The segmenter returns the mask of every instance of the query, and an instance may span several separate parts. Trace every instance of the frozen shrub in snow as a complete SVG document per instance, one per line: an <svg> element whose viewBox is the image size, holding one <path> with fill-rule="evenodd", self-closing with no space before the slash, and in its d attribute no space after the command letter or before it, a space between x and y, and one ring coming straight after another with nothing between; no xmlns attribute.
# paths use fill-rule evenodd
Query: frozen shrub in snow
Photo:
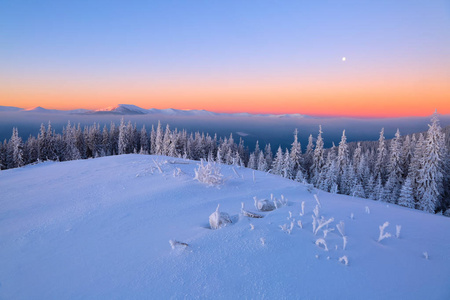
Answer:
<svg viewBox="0 0 450 300"><path fill-rule="evenodd" d="M327 251L328 251L328 248L326 242L323 238L318 238L320 239L317 239L315 243L318 247L323 246L324 250Z"/></svg>
<svg viewBox="0 0 450 300"><path fill-rule="evenodd" d="M231 223L231 220L228 214L223 212L220 212L219 209L220 205L218 205L216 211L209 216L209 221L211 229L217 229L225 226L230 223Z"/></svg>
<svg viewBox="0 0 450 300"><path fill-rule="evenodd" d="M401 225L396 225L396 238L399 238L400 236L401 229Z"/></svg>
<svg viewBox="0 0 450 300"><path fill-rule="evenodd" d="M245 210L243 201L241 204L241 214L248 217L253 218L262 218L265 216L256 213Z"/></svg>
<svg viewBox="0 0 450 300"><path fill-rule="evenodd" d="M276 209L275 205L273 203L266 199L264 199L258 200L255 196L254 198L254 204L256 209L262 211L271 211Z"/></svg>
<svg viewBox="0 0 450 300"><path fill-rule="evenodd" d="M282 225L278 226L282 229L281 230L289 234L291 234L292 231L294 227L294 222L291 222L290 226L289 228L287 224Z"/></svg>
<svg viewBox="0 0 450 300"><path fill-rule="evenodd" d="M343 263L344 265L348 266L348 260L347 256L343 256L339 258L339 262Z"/></svg>
<svg viewBox="0 0 450 300"><path fill-rule="evenodd" d="M169 240L170 246L171 244L172 249L180 248L184 248L188 247L188 244L186 243L181 242L174 240Z"/></svg>
<svg viewBox="0 0 450 300"><path fill-rule="evenodd" d="M207 162L206 165L202 159L197 170L196 168L195 171L195 175L194 179L199 181L199 182L214 186L219 185L223 183L223 176L221 173L220 166L214 162Z"/></svg>
<svg viewBox="0 0 450 300"><path fill-rule="evenodd" d="M379 226L380 233L379 235L378 242L381 242L383 239L391 237L391 234L386 232L386 234L384 231L387 226L389 226L389 222L385 222L382 226Z"/></svg>

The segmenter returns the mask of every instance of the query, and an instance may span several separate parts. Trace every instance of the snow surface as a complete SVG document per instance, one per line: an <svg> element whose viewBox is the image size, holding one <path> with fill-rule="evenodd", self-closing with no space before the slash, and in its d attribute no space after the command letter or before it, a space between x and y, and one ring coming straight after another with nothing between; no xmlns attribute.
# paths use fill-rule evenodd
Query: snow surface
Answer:
<svg viewBox="0 0 450 300"><path fill-rule="evenodd" d="M276 176L256 171L250 169L222 166L225 182L219 187L209 186L193 180L197 162L165 157L137 155L124 155L85 160L64 162L48 162L0 172L0 299L135 299L202 298L225 299L249 298L258 299L450 299L450 219L445 217L378 202L319 192L319 215L327 219L334 218L325 239L322 228L315 236L312 231L312 217L317 201L304 185ZM260 212L265 218L253 219L239 215L242 201L248 210L255 211L253 197L270 199L270 194L279 199L283 195L289 200L287 205L270 212ZM208 219L219 203L221 211L228 213L234 223L218 230L209 229ZM337 229L332 231L340 221L344 221L348 243L343 251L343 238ZM390 225L384 229L393 236L378 242L379 229L387 221ZM305 201L305 213L300 217L301 201ZM401 225L400 237L396 239L396 225ZM323 244L322 238L330 251L325 251ZM288 235L292 222L294 226Z"/></svg>

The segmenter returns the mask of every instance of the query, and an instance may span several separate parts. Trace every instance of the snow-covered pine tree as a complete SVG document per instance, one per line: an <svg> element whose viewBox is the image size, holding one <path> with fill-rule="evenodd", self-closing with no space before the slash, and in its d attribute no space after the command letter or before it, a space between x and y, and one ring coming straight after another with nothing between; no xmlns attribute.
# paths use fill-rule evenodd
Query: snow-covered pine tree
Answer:
<svg viewBox="0 0 450 300"><path fill-rule="evenodd" d="M163 149L163 139L164 135L160 121L158 121L157 129L156 130L155 141L154 154L158 155L162 155Z"/></svg>
<svg viewBox="0 0 450 300"><path fill-rule="evenodd" d="M291 156L287 147L284 155L282 171L282 175L284 178L293 179L294 179L295 174L294 171L294 164L292 160Z"/></svg>
<svg viewBox="0 0 450 300"><path fill-rule="evenodd" d="M257 169L257 160L255 156L255 154L253 151L250 155L249 160L247 167L253 169Z"/></svg>
<svg viewBox="0 0 450 300"><path fill-rule="evenodd" d="M265 157L263 152L261 151L260 151L257 163L257 169L260 171L266 172L268 169L267 161Z"/></svg>
<svg viewBox="0 0 450 300"><path fill-rule="evenodd" d="M386 146L385 145L384 128L381 129L378 147L377 152L377 156L375 165L374 169L375 177L377 178L381 178L382 182L384 182L385 178L385 170L387 154Z"/></svg>
<svg viewBox="0 0 450 300"><path fill-rule="evenodd" d="M293 166L293 172L296 172L302 165L302 155L301 144L298 140L298 131L299 130L295 129L294 134L294 141L291 145L291 148L290 155Z"/></svg>
<svg viewBox="0 0 450 300"><path fill-rule="evenodd" d="M144 124L140 132L140 154L149 154L149 138Z"/></svg>
<svg viewBox="0 0 450 300"><path fill-rule="evenodd" d="M345 131L344 129L338 148L337 164L338 172L338 180L340 188L341 192L342 191L346 190L346 192L350 193L350 190L342 187L346 185L346 184L341 181L346 180L353 180L353 178L343 178L344 173L347 169L349 162L349 153L348 146L346 140ZM353 169L353 173L354 175L354 171Z"/></svg>
<svg viewBox="0 0 450 300"><path fill-rule="evenodd" d="M19 167L21 167L25 165L23 155L23 144L22 139L18 134L18 129L14 127L13 130L11 138L9 143L11 148L12 154L12 168Z"/></svg>
<svg viewBox="0 0 450 300"><path fill-rule="evenodd" d="M283 169L284 156L283 153L281 146L279 146L277 153L272 165L271 173L277 175L282 175Z"/></svg>
<svg viewBox="0 0 450 300"><path fill-rule="evenodd" d="M435 112L432 117L427 133L427 137L425 141L425 152L422 158L419 170L418 187L417 186L419 197L419 209L432 213L439 207L442 190L443 177L443 147L445 147L443 135L438 119L437 112Z"/></svg>
<svg viewBox="0 0 450 300"><path fill-rule="evenodd" d="M126 154L127 152L127 140L128 142L126 126L124 122L124 119L122 118L119 126L119 130L118 147L118 153L119 155Z"/></svg>
<svg viewBox="0 0 450 300"><path fill-rule="evenodd" d="M312 135L310 133L308 140L306 151L304 154L303 164L303 168L304 168L306 172L305 177L306 175L307 179L311 180L311 169L313 161L314 152L314 148L313 139Z"/></svg>
<svg viewBox="0 0 450 300"><path fill-rule="evenodd" d="M265 158L267 163L267 169L269 169L273 162L273 154L271 149L271 145L269 142L267 145L266 143L264 154L265 154Z"/></svg>
<svg viewBox="0 0 450 300"><path fill-rule="evenodd" d="M316 145L314 150L312 163L311 170L311 178L312 178L311 182L315 185L318 183L320 174L324 165L324 152L323 148L324 144L322 137L322 128L320 124L319 126L319 133L316 141Z"/></svg>
<svg viewBox="0 0 450 300"><path fill-rule="evenodd" d="M400 196L398 200L398 205L410 208L415 208L415 203L413 190L412 183L410 176L408 176L403 184L400 192Z"/></svg>

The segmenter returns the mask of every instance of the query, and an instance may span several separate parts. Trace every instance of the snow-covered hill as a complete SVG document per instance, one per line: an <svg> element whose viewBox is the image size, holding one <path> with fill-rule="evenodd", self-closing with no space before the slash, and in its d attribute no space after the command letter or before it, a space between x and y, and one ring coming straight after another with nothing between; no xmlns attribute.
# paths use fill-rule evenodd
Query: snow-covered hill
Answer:
<svg viewBox="0 0 450 300"><path fill-rule="evenodd" d="M134 299L139 298L166 299L170 298L259 299L450 299L450 218L367 200L309 190L304 185L272 175L248 169L222 166L225 182L218 187L208 186L193 179L198 162L164 157L136 155L124 155L59 163L48 162L0 172L0 299ZM279 199L283 195L288 201L287 205L270 212L263 212L264 218L254 219L240 215L242 201L247 210L256 212L253 197L270 199L271 195ZM217 230L209 229L208 217L219 205L221 210L230 214L233 224ZM312 216L316 207L315 192L322 206L315 212L326 220L333 218L324 239L324 227L313 233ZM393 236L378 242L379 227L387 221L390 225L384 230ZM343 239L336 226L342 221L345 225L344 234L347 238L347 249L343 250ZM178 245L172 250L169 239L187 243L188 247ZM397 225L401 225L399 238L395 237ZM348 257L348 265L338 259ZM328 250L318 241L322 237Z"/></svg>

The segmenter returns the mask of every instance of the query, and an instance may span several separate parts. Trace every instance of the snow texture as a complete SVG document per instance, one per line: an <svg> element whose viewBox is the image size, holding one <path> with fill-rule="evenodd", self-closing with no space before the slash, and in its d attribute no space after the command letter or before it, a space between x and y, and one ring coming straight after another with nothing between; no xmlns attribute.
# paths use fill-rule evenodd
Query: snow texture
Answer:
<svg viewBox="0 0 450 300"><path fill-rule="evenodd" d="M338 230L329 232L326 238L314 235L310 217L317 202L304 184L255 170L255 183L250 169L240 168L241 178L236 178L231 166L222 166L221 171L227 180L217 189L193 180L198 162L157 156L130 154L64 162L48 162L0 171L0 299L306 299L450 299L450 234L450 218L394 205L342 195L320 192L320 215L326 219L347 220L352 211L360 217L348 221L341 236ZM253 196L262 199L270 194L286 196L290 202L278 209L264 213L265 217L256 219L238 216L243 202L248 206L253 204ZM207 219L219 202L221 210L228 212L234 225L211 231ZM385 239L377 244L378 226L386 221L402 225L401 239ZM289 235L280 230L280 224L290 230L294 217L302 221L303 230L295 224ZM342 250L342 236L349 236L348 249ZM320 248L314 244L318 238L325 240L327 252L319 242ZM370 206L371 214L364 214L365 206ZM172 173L178 168L182 171L175 178ZM299 218L303 201L305 216ZM346 268L344 256L351 260ZM290 210L293 218L286 223Z"/></svg>

